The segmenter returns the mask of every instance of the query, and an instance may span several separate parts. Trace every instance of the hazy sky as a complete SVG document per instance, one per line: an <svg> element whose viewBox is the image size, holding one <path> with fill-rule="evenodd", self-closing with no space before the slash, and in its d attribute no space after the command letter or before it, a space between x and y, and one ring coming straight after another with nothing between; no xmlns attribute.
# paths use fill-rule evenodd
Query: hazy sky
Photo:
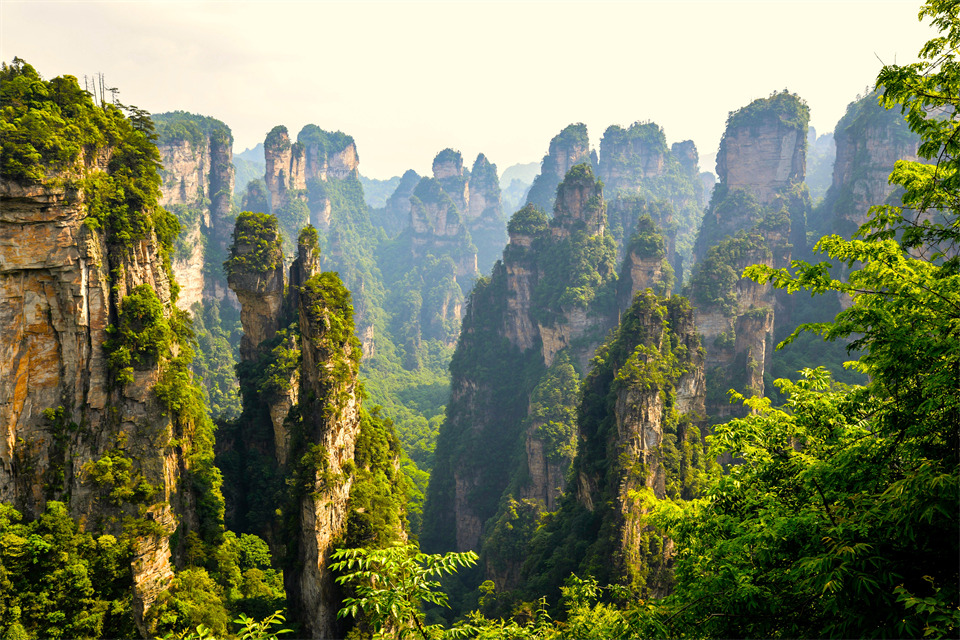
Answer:
<svg viewBox="0 0 960 640"><path fill-rule="evenodd" d="M294 136L307 122L354 135L361 158L361 174L384 179L410 168L428 174L433 156L446 146L461 150L468 164L482 151L503 171L509 165L541 160L552 136L569 123L586 122L595 148L606 126L650 119L663 127L669 142L693 138L701 152L701 168L714 171L712 162L728 112L785 87L803 97L811 106L812 124L821 133L832 130L848 103L874 81L882 62L913 62L921 45L935 33L916 19L920 2L721 2L533 3L107 2L0 2L0 59L24 58L45 77L104 73L108 84L120 88L119 100L155 112L181 109L218 118L233 128L237 151L254 146L276 124L285 124Z"/></svg>

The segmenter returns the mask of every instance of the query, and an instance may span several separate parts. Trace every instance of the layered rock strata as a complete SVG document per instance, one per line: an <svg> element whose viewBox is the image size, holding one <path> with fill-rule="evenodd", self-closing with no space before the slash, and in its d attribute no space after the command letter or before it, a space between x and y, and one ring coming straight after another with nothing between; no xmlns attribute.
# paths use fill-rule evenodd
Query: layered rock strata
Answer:
<svg viewBox="0 0 960 640"><path fill-rule="evenodd" d="M66 501L70 515L92 532L128 535L121 523L152 523L133 539L133 608L140 633L150 634L143 620L159 593L171 585L175 559L182 559L183 547L170 548L173 531L196 532L203 517L194 507L200 499L216 505L219 496L199 496L200 489L182 479L188 473L203 473L190 463L206 436L194 441L203 416L170 407L154 390L164 380L167 400L184 389L163 376L178 369L176 355L187 343L170 325L175 312L171 275L164 263L158 228L173 229L177 223L157 205L156 150L113 108L92 126L110 126L109 139L121 140L142 155L91 145L63 172L40 165L41 180L3 175L0 179L0 406L0 499L31 518L40 516L49 500ZM101 467L120 460L129 467L129 485L115 486L120 480L99 473ZM119 202L103 198L103 189L124 189L144 196ZM155 348L136 348L139 333L149 330L164 338ZM83 97L85 114L99 109ZM82 95L73 78L67 77L77 95Z"/></svg>

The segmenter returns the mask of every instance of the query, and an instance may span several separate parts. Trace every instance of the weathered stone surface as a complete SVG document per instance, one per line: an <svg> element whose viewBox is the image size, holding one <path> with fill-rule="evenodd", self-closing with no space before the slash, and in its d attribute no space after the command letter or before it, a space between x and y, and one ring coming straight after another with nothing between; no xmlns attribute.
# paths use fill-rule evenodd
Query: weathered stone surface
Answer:
<svg viewBox="0 0 960 640"><path fill-rule="evenodd" d="M540 173L535 179L527 195L527 204L533 204L548 212L553 209L556 188L573 166L587 161L595 167L597 163L592 161L589 146L589 140L586 126L580 122L568 126L551 140L547 154L542 160Z"/></svg>
<svg viewBox="0 0 960 640"><path fill-rule="evenodd" d="M806 219L810 211L809 195L803 182L806 164L805 151L809 110L797 95L782 93L756 101L731 115L717 157L717 171L720 183L715 189L696 242L695 253L698 262L691 285L691 298L697 306L697 324L704 338L708 369L713 371L720 366L723 376L716 376L717 384L747 393L764 394L763 375L770 363L770 349L766 343L772 341L774 322L789 322L790 302L786 295L774 293L771 285L759 285L741 277L721 294L736 301L722 312L715 303L703 302L718 292L706 293L717 288L716 273L730 268L738 276L752 263L781 268L789 266L795 251L806 249ZM711 415L722 418L737 410L725 400L707 408ZM715 274L705 279L698 278L697 271L708 264ZM709 252L717 244L725 247L725 259Z"/></svg>
<svg viewBox="0 0 960 640"><path fill-rule="evenodd" d="M196 146L188 140L161 141L158 145L162 164L161 205L176 213L186 210L193 211L192 216L179 215L182 228L179 244L187 250L175 250L172 262L173 272L180 289L177 306L189 311L194 304L208 298L223 300L236 307L238 303L219 277L207 277L204 268L208 246L222 256L228 245L232 227L231 212L231 195L233 191L235 170L232 163L232 138L227 131L205 136L203 143Z"/></svg>
<svg viewBox="0 0 960 640"><path fill-rule="evenodd" d="M778 117L771 116L760 124L750 127L727 128L724 144L717 156L717 173L721 180L730 190L743 189L751 191L761 204L767 204L779 193L794 183L802 182L805 171L805 133L798 130L796 126L785 126Z"/></svg>
<svg viewBox="0 0 960 640"><path fill-rule="evenodd" d="M244 335L241 341L240 352L242 360L255 360L258 353L257 349L261 343L274 337L280 326L284 301L283 297L285 281L282 260L278 259L276 266L264 273L256 271L236 272L230 275L228 279L229 285L239 299L241 306L241 320L244 330ZM241 255L251 252L251 247L237 247L237 252Z"/></svg>
<svg viewBox="0 0 960 640"><path fill-rule="evenodd" d="M470 498L470 492L478 486L477 477L471 475L462 475L455 472L455 497L454 506L455 512L457 551L462 552L478 549L483 526L483 522L476 513Z"/></svg>
<svg viewBox="0 0 960 640"><path fill-rule="evenodd" d="M175 254L172 260L172 267L175 278L180 287L177 306L185 310L189 310L193 304L203 301L205 288L204 265L205 249L200 224L187 231L183 240L184 245L190 249L187 257Z"/></svg>
<svg viewBox="0 0 960 640"><path fill-rule="evenodd" d="M465 215L465 222L477 249L478 268L481 273L487 273L500 256L507 241L506 222L503 212L502 197L496 165L491 163L482 153L477 156L470 174L468 206Z"/></svg>
<svg viewBox="0 0 960 640"><path fill-rule="evenodd" d="M528 260L514 258L504 261L503 266L507 280L507 289L512 293L506 299L507 312L504 322L504 334L512 344L522 351L526 351L534 346L538 329L536 324L530 316L532 291L537 281L537 273L535 265ZM532 238L529 236L511 235L511 245L514 249L511 256L524 256L515 248L529 248Z"/></svg>
<svg viewBox="0 0 960 640"><path fill-rule="evenodd" d="M642 124L638 121L625 130L615 125L608 128L601 141L599 173L606 186L612 194L620 190L634 192L641 190L646 180L662 176L665 171L669 152L661 130L656 124L650 123Z"/></svg>
<svg viewBox="0 0 960 640"><path fill-rule="evenodd" d="M206 145L195 148L188 140L178 140L157 146L161 154L163 168L161 175L163 182L161 189L162 194L160 204L165 207L171 205L193 205L203 200L206 194L211 164L209 149Z"/></svg>
<svg viewBox="0 0 960 640"><path fill-rule="evenodd" d="M525 442L526 457L529 476L528 482L521 488L520 494L522 498L536 501L544 506L547 511L556 511L559 498L566 489L566 479L565 472L570 463L564 464L550 460L545 451L543 441L535 435L537 429L543 425L534 422L528 430ZM497 582L498 586L503 583Z"/></svg>
<svg viewBox="0 0 960 640"><path fill-rule="evenodd" d="M125 247L108 246L102 234L83 222L87 214L83 192L45 185L26 185L0 179L0 501L12 504L30 518L43 512L48 500L68 500L69 513L92 529L119 534L120 515L137 515L136 505L114 506L84 468L112 448L120 448L133 462L132 471L159 489L158 503L150 509L169 533L191 516L178 480L186 462L177 448L165 446L174 433L170 417L153 392L160 371L156 366L134 371L134 382L121 386L112 382L104 348L111 319L116 317L121 300L140 284L148 284L170 312L170 284L160 261L156 238L152 234ZM138 624L172 575L167 535L137 543L133 562L134 598ZM62 407L65 422L83 425L58 444L55 426L43 411ZM87 172L106 170L106 154L101 154L102 164L86 167Z"/></svg>
<svg viewBox="0 0 960 640"><path fill-rule="evenodd" d="M329 563L335 544L346 531L347 505L354 474L345 471L345 462L353 460L356 440L360 427L360 401L356 366L350 367L344 378L337 377L355 348L351 343L335 344L328 334L331 325L326 316L340 311L325 307L322 301L300 292L299 321L303 357L299 396L305 400L303 416L306 440L324 457L314 474L314 490L301 497L296 541L289 541L295 548L297 570L287 571L284 576L288 597L304 629L305 638L337 638L337 614L341 604Z"/></svg>
<svg viewBox="0 0 960 640"><path fill-rule="evenodd" d="M469 183L464 177L463 162L460 152L452 149L445 149L435 157L432 168L434 177L439 183L445 193L449 196L460 213L467 217L469 213L469 202L471 197Z"/></svg>
<svg viewBox="0 0 960 640"><path fill-rule="evenodd" d="M926 162L917 156L919 137L909 131L906 123L897 109L887 111L877 105L877 95L871 94L850 106L835 128L834 137L836 152L832 181L824 201L824 219L820 221L820 233L837 233L848 238L867 220L871 206L887 203L891 197L895 198L896 185L889 184L889 176L898 160ZM850 308L853 299L847 295L839 295L842 308ZM841 267L841 273L844 278L849 274L849 268Z"/></svg>
<svg viewBox="0 0 960 640"><path fill-rule="evenodd" d="M272 131L264 146L264 154L266 167L264 180L270 196L269 204L272 212L281 206L285 194L289 187L291 170L292 150L288 132L285 127L279 131Z"/></svg>

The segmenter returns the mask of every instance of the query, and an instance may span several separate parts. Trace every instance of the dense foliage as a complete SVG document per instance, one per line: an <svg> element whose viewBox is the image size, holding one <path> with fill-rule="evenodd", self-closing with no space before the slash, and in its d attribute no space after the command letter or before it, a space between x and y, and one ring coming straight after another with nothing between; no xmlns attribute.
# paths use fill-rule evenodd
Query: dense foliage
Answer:
<svg viewBox="0 0 960 640"><path fill-rule="evenodd" d="M328 132L321 129L317 126L313 124L306 124L297 135L297 141L305 146L317 146L320 151L326 156L341 152L354 143L354 139L350 136L340 131L334 132Z"/></svg>
<svg viewBox="0 0 960 640"><path fill-rule="evenodd" d="M232 145L233 140L231 131L227 125L217 119L181 111L168 112L170 113L156 114L151 117L155 125L159 145L182 141L189 142L194 152L204 146L211 136L226 141Z"/></svg>
<svg viewBox="0 0 960 640"><path fill-rule="evenodd" d="M0 628L5 638L133 637L136 633L132 612L132 539L105 534L97 536L81 531L63 503L51 501L38 519L22 524L22 515L7 504L0 504Z"/></svg>
<svg viewBox="0 0 960 640"><path fill-rule="evenodd" d="M277 217L266 214L250 212L243 212L238 216L233 233L233 248L228 259L223 264L224 271L229 276L239 270L265 273L274 269L281 264L282 256L275 245L281 237Z"/></svg>
<svg viewBox="0 0 960 640"><path fill-rule="evenodd" d="M932 0L922 10L943 32L920 52L924 62L904 67L886 67L878 79L888 105L901 104L913 130L922 135L924 155L936 165L899 161L890 180L904 188L903 207L877 205L854 241L827 235L817 248L850 267L860 265L845 282L831 278L828 263L793 262L793 270L750 267L747 275L792 291L805 289L817 294L847 293L855 302L832 322L800 326L829 340L853 339L852 347L864 350L856 367L871 377L865 387L835 387L823 370L808 370L800 383L780 382L789 402L778 410L765 400L747 401L756 413L718 428L711 453L731 452L744 462L711 485L707 499L684 513L667 516L682 554L678 557L678 589L668 605L674 629L695 628L704 635L883 637L952 636L960 626L960 550L957 512L958 476L960 353L960 287L954 254L958 233L956 114L960 92L960 67L945 51L960 44L957 2ZM950 118L931 117L930 105L945 108ZM927 218L936 208L942 222Z"/></svg>

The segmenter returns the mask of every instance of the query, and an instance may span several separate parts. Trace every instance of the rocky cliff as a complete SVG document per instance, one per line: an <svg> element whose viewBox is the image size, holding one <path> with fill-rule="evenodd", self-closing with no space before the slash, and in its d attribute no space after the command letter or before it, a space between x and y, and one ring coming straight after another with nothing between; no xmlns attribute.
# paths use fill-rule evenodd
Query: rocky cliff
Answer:
<svg viewBox="0 0 960 640"><path fill-rule="evenodd" d="M717 174L729 190L751 191L761 205L767 204L777 195L803 179L806 163L806 126L809 110L804 111L789 94L777 94L770 98L757 100L730 116L717 157Z"/></svg>
<svg viewBox="0 0 960 640"><path fill-rule="evenodd" d="M374 224L384 229L388 237L394 237L401 231L410 225L410 198L421 178L416 172L411 169L405 172L401 178L400 182L388 199L382 212L373 219ZM372 209L371 213L373 218L374 211ZM378 208L375 213L381 212Z"/></svg>
<svg viewBox="0 0 960 640"><path fill-rule="evenodd" d="M661 597L670 591L672 545L645 517L655 501L665 499L691 499L697 495L697 477L708 464L704 439L705 383L703 353L689 302L680 297L662 298L649 291L640 293L622 315L618 329L598 351L593 368L584 380L577 416L578 451L571 474L575 486L560 502L559 510L530 537L521 574L523 582L543 592L556 590L569 574L592 575L603 583L624 584L646 597Z"/></svg>
<svg viewBox="0 0 960 640"><path fill-rule="evenodd" d="M302 363L300 421L293 447L299 463L294 471L299 487L289 516L294 538L288 541L288 560L293 562L284 577L291 609L303 625L308 638L338 637L337 613L342 603L328 563L336 545L346 534L350 493L354 482L355 449L360 429L360 404L358 382L360 344L353 332L349 294L334 273L323 273L309 278L300 286L298 309L302 351Z"/></svg>
<svg viewBox="0 0 960 640"><path fill-rule="evenodd" d="M451 199L458 210L466 216L469 211L470 192L469 185L470 180L469 171L465 176L462 157L459 151L448 148L438 153L435 157L432 166L433 178L437 180L443 190Z"/></svg>
<svg viewBox="0 0 960 640"><path fill-rule="evenodd" d="M361 349L355 333L351 296L335 273L320 271L319 234L308 225L298 236L298 253L285 278L278 221L268 214L243 213L238 219L227 267L231 286L241 302L245 336L239 370L245 412L217 444L231 491L227 494L228 523L240 530L252 530L266 537L276 555L284 559L284 581L289 609L307 638L341 637L348 629L336 619L343 598L327 565L337 545L382 544L406 538L405 502L399 470L399 446L390 424L363 411L359 394L358 371ZM368 518L376 517L381 525L372 530ZM377 513L365 514L373 503L380 505Z"/></svg>
<svg viewBox="0 0 960 640"><path fill-rule="evenodd" d="M146 618L158 595L170 586L174 568L186 562L183 540L189 532L205 544L219 527L218 506L222 507L210 446L213 429L188 369L192 354L183 314L175 307L177 290L169 260L179 228L176 218L159 207L161 181L156 169L160 159L141 120L126 117L112 105L95 106L70 75L46 83L22 60L19 67L4 67L5 91L42 90L10 106L6 116L50 111L57 93L56 113L67 113L71 130L53 125L40 141L35 131L14 127L0 177L0 363L0 501L12 505L31 519L40 515L49 501L62 501L81 527L98 535L109 534L131 549L133 612L141 634L151 634ZM26 147L45 149L44 155L22 155ZM175 529L185 536L171 544Z"/></svg>
<svg viewBox="0 0 960 640"><path fill-rule="evenodd" d="M470 197L465 217L467 226L477 249L478 271L487 274L501 254L507 242L506 220L504 216L497 166L491 162L481 153L476 158L470 173L469 188Z"/></svg>
<svg viewBox="0 0 960 640"><path fill-rule="evenodd" d="M919 139L908 127L898 109L887 110L878 104L878 95L872 93L848 105L848 110L837 124L833 136L836 146L836 159L833 166L832 182L812 224L815 238L831 233L837 233L848 238L866 221L870 207L887 202L896 189L887 180L897 160L921 161L917 155Z"/></svg>
<svg viewBox="0 0 960 640"><path fill-rule="evenodd" d="M637 122L625 129L616 125L609 127L601 139L599 163L599 173L610 201L610 228L622 248L635 231L633 226L638 218L636 210L638 199L650 206L649 214L658 218L658 223L666 235L669 262L681 282L684 262L689 264L696 231L701 219L703 209L702 186L699 179L699 155L693 141L683 141L668 147L663 129L652 122L643 123Z"/></svg>
<svg viewBox="0 0 960 640"><path fill-rule="evenodd" d="M311 124L305 126L298 135L296 143L291 144L287 128L280 124L269 132L264 143L264 153L266 165L265 183L270 195L271 213L277 213L292 198L302 198L311 181L344 180L351 177L356 178L359 159L355 143L351 137L341 132L327 132ZM330 208L329 199L322 202L311 202L310 221L318 230L328 229L330 221Z"/></svg>
<svg viewBox="0 0 960 640"><path fill-rule="evenodd" d="M755 263L787 268L794 253L806 247L806 219L811 209L809 194L803 182L809 108L796 94L776 93L767 99L760 99L730 115L717 158L718 184L715 188L695 244L696 261L687 292L696 307L697 325L704 338L708 375L708 413L717 419L729 415L732 409L726 399L726 391L733 386L742 392L764 395L764 375L769 374L775 323L789 324L793 300L784 293L739 277L745 267Z"/></svg>
<svg viewBox="0 0 960 640"><path fill-rule="evenodd" d="M442 187L440 181L434 178L422 178L410 198L411 208L411 228L398 238L410 253L400 270L412 274L417 273L419 282L408 281L405 288L409 291L412 285L417 292L419 304L415 303L404 315L410 331L416 328L419 335L405 335L403 340L437 339L452 346L456 340L462 314L463 291L468 290L478 274L476 250L460 209ZM395 321L403 321L398 316Z"/></svg>
<svg viewBox="0 0 960 640"><path fill-rule="evenodd" d="M181 289L177 304L182 309L187 310L204 299L227 299L230 304L236 306L217 270L203 269L208 262L220 266L228 244L232 226L231 207L235 171L232 162L232 135L228 127L218 120L181 112L152 115L157 127L162 179L160 204L176 215L181 223L181 233L177 240L172 262L173 270Z"/></svg>
<svg viewBox="0 0 960 640"><path fill-rule="evenodd" d="M548 151L541 162L541 171L535 179L527 195L527 204L532 204L547 212L553 210L557 185L562 182L568 171L575 165L586 162L592 162L586 125L579 123L569 125L551 140Z"/></svg>

